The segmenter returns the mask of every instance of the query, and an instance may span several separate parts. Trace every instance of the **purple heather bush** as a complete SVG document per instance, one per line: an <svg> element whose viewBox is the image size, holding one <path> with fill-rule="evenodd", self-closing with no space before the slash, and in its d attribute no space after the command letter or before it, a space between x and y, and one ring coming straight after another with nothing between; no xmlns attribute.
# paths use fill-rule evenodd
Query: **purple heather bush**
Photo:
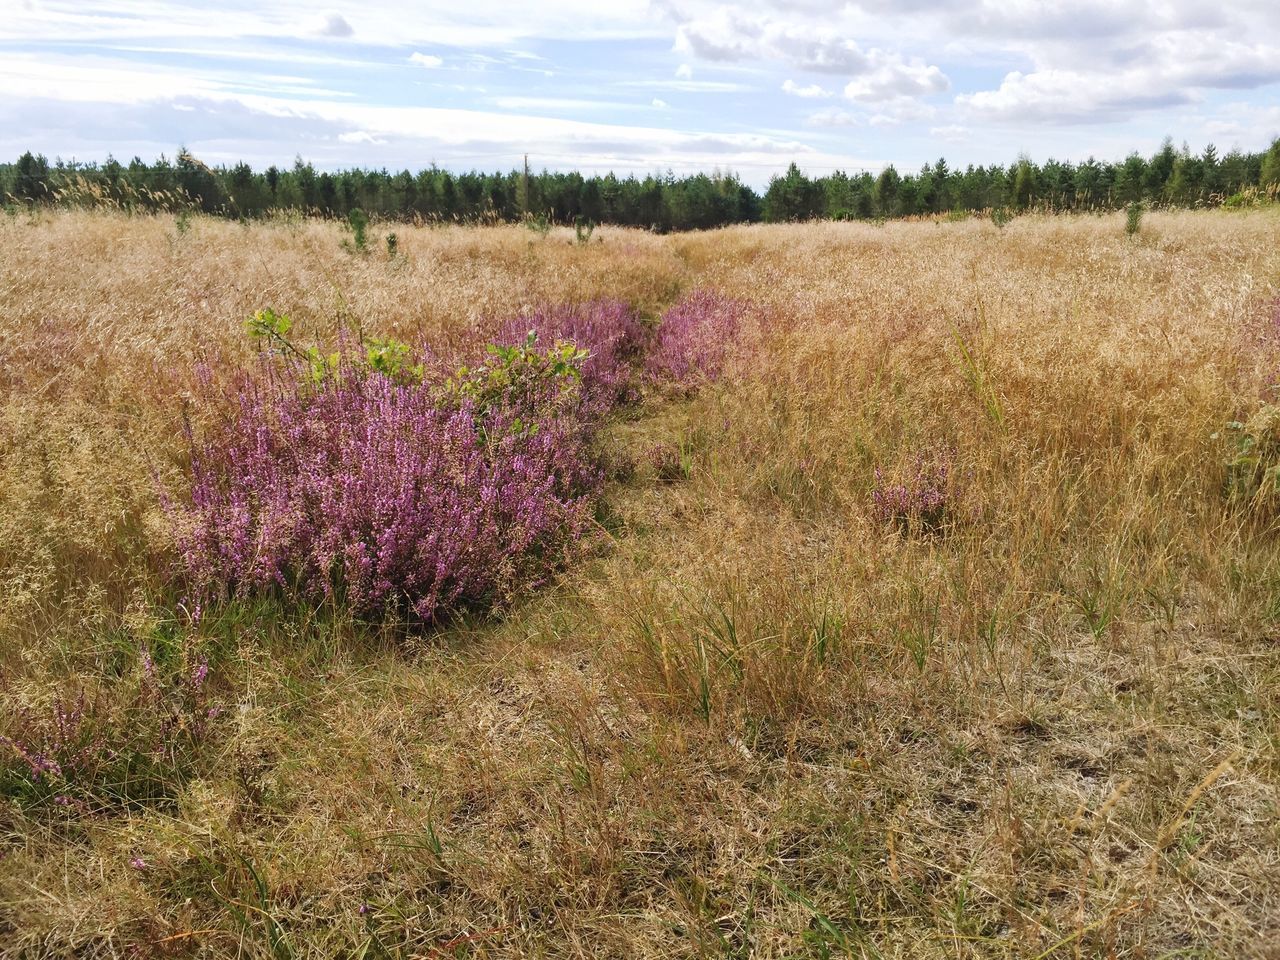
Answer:
<svg viewBox="0 0 1280 960"><path fill-rule="evenodd" d="M148 803L171 796L174 784L184 780L219 711L209 700L207 687L208 663L201 659L161 676L144 649L134 672L115 684L108 694L101 690L91 696L82 688L75 694L59 696L42 708L19 707L0 714L0 797L11 797L27 803L51 802L59 806Z"/></svg>
<svg viewBox="0 0 1280 960"><path fill-rule="evenodd" d="M709 290L700 290L687 296L664 313L656 333L655 342L646 359L645 368L647 379L654 384L668 383L688 389L700 383L719 379L724 370L730 350L738 340L747 309L743 303Z"/></svg>
<svg viewBox="0 0 1280 960"><path fill-rule="evenodd" d="M589 353L581 366L582 399L592 415L598 415L622 404L633 402L639 398L639 368L642 364L651 335L650 329L631 307L621 302L602 300L579 305L565 305L540 309L529 315L513 319L503 324L494 336L494 342L503 345L519 344L531 332L535 333L539 343L571 342Z"/></svg>
<svg viewBox="0 0 1280 960"><path fill-rule="evenodd" d="M287 339L289 320L266 309L253 317L249 332L270 348L259 375L245 377L237 387L227 417L198 434L188 426L192 484L189 505L171 507L185 573L198 602L266 591L342 603L367 616L395 611L431 624L453 609L491 607L543 582L581 547L605 476L595 436L607 413L638 398L641 382L675 381L685 388L720 375L728 343L737 333L743 307L713 294L697 293L668 311L656 333L626 304L607 301L548 308L503 323L474 345L448 351L455 363L391 342L343 343L334 355L300 349Z"/></svg>
<svg viewBox="0 0 1280 960"><path fill-rule="evenodd" d="M951 454L942 454L930 460L918 455L905 476L891 478L880 468L875 469L871 500L873 515L881 521L896 526L905 532L938 532L944 527L952 507L950 478L952 462Z"/></svg>
<svg viewBox="0 0 1280 960"><path fill-rule="evenodd" d="M471 398L446 404L436 384L400 381L377 371L351 369L316 386L272 376L245 386L235 417L192 447L192 505L180 527L180 548L198 596L238 594L277 587L310 595L336 597L365 614L396 607L430 623L451 606L491 603L547 577L583 533L599 479L585 448L590 438L574 418L495 406L481 414Z"/></svg>

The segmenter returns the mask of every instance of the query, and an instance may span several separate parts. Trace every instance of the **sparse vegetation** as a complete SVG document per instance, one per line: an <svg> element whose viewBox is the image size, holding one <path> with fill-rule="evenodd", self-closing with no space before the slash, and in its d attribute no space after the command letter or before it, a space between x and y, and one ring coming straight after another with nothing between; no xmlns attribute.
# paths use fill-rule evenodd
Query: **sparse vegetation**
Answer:
<svg viewBox="0 0 1280 960"><path fill-rule="evenodd" d="M1144 211L1144 207L1140 201L1132 201L1126 209L1126 218L1125 231L1128 236L1135 236L1140 232L1141 228Z"/></svg>
<svg viewBox="0 0 1280 960"><path fill-rule="evenodd" d="M1263 402L1246 422L1234 421L1227 425L1233 443L1227 463L1227 485L1230 496L1262 519L1273 520L1280 516L1280 404Z"/></svg>
<svg viewBox="0 0 1280 960"><path fill-rule="evenodd" d="M367 250L367 231L369 223L369 218L361 208L354 208L347 213L346 225L351 237L343 240L343 247L357 254L364 254Z"/></svg>
<svg viewBox="0 0 1280 960"><path fill-rule="evenodd" d="M1140 244L1126 238L1126 213L1047 218L1032 203L1001 231L1002 213L944 223L762 225L666 236L602 224L588 245L548 218L541 244L522 226L396 227L398 256L355 256L354 225L291 216L242 224L183 207L160 214L31 206L0 221L0 382L0 954L16 956L999 958L1264 957L1280 933L1280 651L1280 538L1277 533L1280 211L1145 211ZM877 195L896 198L904 182L884 177ZM186 162L193 190L209 171Z"/></svg>

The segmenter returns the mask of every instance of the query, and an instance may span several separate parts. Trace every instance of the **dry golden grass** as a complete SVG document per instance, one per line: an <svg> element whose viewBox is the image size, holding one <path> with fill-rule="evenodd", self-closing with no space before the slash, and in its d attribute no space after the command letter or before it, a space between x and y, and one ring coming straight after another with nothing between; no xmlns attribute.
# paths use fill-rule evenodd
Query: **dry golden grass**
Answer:
<svg viewBox="0 0 1280 960"><path fill-rule="evenodd" d="M168 629L213 653L215 696L228 710L172 802L111 810L0 808L0 951L12 956L945 957L1271 957L1280 949L1280 543L1223 495L1224 425L1255 407L1280 356L1265 330L1280 293L1280 215L1257 213L1150 213L1138 238L1125 238L1122 216L1017 220L1002 231L985 222L753 227L663 238L605 228L588 248L514 228L397 230L402 259L343 253L335 224L196 222L182 235L171 220L68 213L0 224L0 424L0 696L10 706L48 704L60 689L113 689L120 657ZM179 411L198 362L224 375L250 361L242 319L265 304L293 315L303 336L323 337L354 318L376 333L436 341L530 303L620 296L655 312L685 288L710 285L758 306L731 378L689 400L651 398L608 437L641 465L611 488L601 550L554 586L507 613L405 641L324 613L243 605L191 627L178 623L156 483L181 485ZM942 536L905 535L876 521L869 501L876 468L900 476L922 452L952 456L956 523ZM680 445L687 469L676 479L656 477L643 455L656 442Z"/></svg>

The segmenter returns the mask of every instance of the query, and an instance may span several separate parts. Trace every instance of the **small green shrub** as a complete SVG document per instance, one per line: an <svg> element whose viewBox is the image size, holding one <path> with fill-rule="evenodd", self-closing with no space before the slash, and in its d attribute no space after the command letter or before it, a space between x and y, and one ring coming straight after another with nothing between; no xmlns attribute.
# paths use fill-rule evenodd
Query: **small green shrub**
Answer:
<svg viewBox="0 0 1280 960"><path fill-rule="evenodd" d="M343 248L349 251L361 254L366 253L368 244L367 231L369 220L367 215L361 208L354 208L348 213L346 227L351 232L351 239L343 241Z"/></svg>
<svg viewBox="0 0 1280 960"><path fill-rule="evenodd" d="M365 348L365 359L370 369L400 383L421 382L424 374L424 365L411 363L412 352L408 344L392 339L380 339L374 338L363 341Z"/></svg>
<svg viewBox="0 0 1280 960"><path fill-rule="evenodd" d="M1223 200L1222 207L1229 209L1242 209L1265 206L1276 201L1280 196L1280 184L1273 184L1269 187L1265 188L1249 186Z"/></svg>
<svg viewBox="0 0 1280 960"><path fill-rule="evenodd" d="M288 316L276 313L271 307L256 311L246 323L246 329L251 339L262 348L284 357L302 361L309 372L312 383L319 385L331 377L338 378L342 364L339 352L322 353L315 345L302 350L288 337L293 324ZM411 364L412 350L407 344L393 339L367 338L361 335L360 342L364 349L364 360L369 370L379 373L398 383L421 382L424 374L423 364Z"/></svg>
<svg viewBox="0 0 1280 960"><path fill-rule="evenodd" d="M552 227L551 221L545 213L539 213L535 215L528 215L524 221L525 227L545 239Z"/></svg>
<svg viewBox="0 0 1280 960"><path fill-rule="evenodd" d="M398 250L398 239L396 233L392 232L387 234L385 239L388 257L389 259L393 259L397 256Z"/></svg>
<svg viewBox="0 0 1280 960"><path fill-rule="evenodd" d="M1280 404L1265 404L1246 422L1231 422L1227 430L1234 435L1233 447L1227 462L1227 493L1229 498L1263 519L1280 518Z"/></svg>
<svg viewBox="0 0 1280 960"><path fill-rule="evenodd" d="M990 212L990 217L991 221L997 228L1002 230L1013 218L1013 213L1006 207L1003 206L999 207L993 207Z"/></svg>
<svg viewBox="0 0 1280 960"><path fill-rule="evenodd" d="M1134 236L1139 233L1144 212L1144 208L1142 203L1138 201L1134 201L1128 207L1126 213L1126 224L1125 231L1128 236Z"/></svg>
<svg viewBox="0 0 1280 960"><path fill-rule="evenodd" d="M544 398L558 396L567 382L581 381L581 366L590 353L570 341L559 341L545 352L538 349L536 332L530 331L524 343L508 346L489 344L485 349L492 360L475 367L462 367L445 384L446 396L473 403L477 419L481 419L493 407L514 402L520 409L533 410Z"/></svg>
<svg viewBox="0 0 1280 960"><path fill-rule="evenodd" d="M575 240L578 246L583 246L588 245L597 224L580 216L575 219Z"/></svg>

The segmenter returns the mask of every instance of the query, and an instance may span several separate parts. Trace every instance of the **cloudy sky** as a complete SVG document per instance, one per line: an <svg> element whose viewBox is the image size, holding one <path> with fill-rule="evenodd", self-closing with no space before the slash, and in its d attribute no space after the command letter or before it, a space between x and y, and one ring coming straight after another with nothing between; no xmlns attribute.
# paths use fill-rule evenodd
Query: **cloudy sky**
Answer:
<svg viewBox="0 0 1280 960"><path fill-rule="evenodd" d="M731 169L757 185L795 159L806 171L913 169L944 154L952 164L1008 162L1023 150L1037 159L1119 158L1133 148L1152 152L1166 134L1198 151L1208 143L1256 151L1280 133L1280 13L1275 0L778 0L736 6L704 0L492 0L398 3L371 0L187 3L167 0L5 0L0 26L0 156L11 159L27 149L70 160L172 156L182 143L209 163L289 164L299 154L322 167L363 166L511 169L528 153L535 168L635 172Z"/></svg>

